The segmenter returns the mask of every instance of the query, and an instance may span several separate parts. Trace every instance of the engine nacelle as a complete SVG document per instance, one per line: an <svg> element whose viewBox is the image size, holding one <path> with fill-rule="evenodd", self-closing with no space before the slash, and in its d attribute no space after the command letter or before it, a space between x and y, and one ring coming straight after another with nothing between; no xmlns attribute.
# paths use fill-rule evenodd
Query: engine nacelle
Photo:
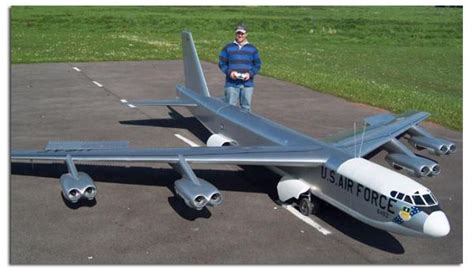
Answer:
<svg viewBox="0 0 474 270"><path fill-rule="evenodd" d="M206 205L215 206L220 205L223 201L222 195L216 187L203 179L198 179L200 184L196 184L187 178L183 178L174 182L174 187L176 192L178 196L180 196L189 207L198 210L202 210Z"/></svg>
<svg viewBox="0 0 474 270"><path fill-rule="evenodd" d="M408 139L408 142L416 148L424 148L428 150L431 154L440 155L444 155L448 154L453 153L456 151L456 145L453 143L446 140L441 139L432 137L420 136L412 136L412 137Z"/></svg>
<svg viewBox="0 0 474 270"><path fill-rule="evenodd" d="M413 175L417 177L432 176L439 175L440 171L439 165L435 162L424 158L414 156L410 156L402 154L393 153L386 156L385 159L391 166L395 168L404 169Z"/></svg>
<svg viewBox="0 0 474 270"><path fill-rule="evenodd" d="M221 134L213 134L208 138L207 143L206 143L208 147L213 147L230 146L234 146L238 145L236 141Z"/></svg>
<svg viewBox="0 0 474 270"><path fill-rule="evenodd" d="M85 198L89 200L93 200L97 193L97 189L93 181L90 176L82 172L78 172L76 178L71 173L63 174L60 178L60 183L63 195L67 200L73 203L77 203L81 198Z"/></svg>

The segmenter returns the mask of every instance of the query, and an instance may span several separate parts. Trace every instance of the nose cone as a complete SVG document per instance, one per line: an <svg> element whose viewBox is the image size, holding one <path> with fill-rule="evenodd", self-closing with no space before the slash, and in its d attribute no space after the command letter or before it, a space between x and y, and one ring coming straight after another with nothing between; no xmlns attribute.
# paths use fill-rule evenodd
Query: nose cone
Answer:
<svg viewBox="0 0 474 270"><path fill-rule="evenodd" d="M435 211L428 216L424 224L423 228L423 232L427 235L433 237L441 237L445 236L449 233L450 229L450 226L447 218L443 211Z"/></svg>

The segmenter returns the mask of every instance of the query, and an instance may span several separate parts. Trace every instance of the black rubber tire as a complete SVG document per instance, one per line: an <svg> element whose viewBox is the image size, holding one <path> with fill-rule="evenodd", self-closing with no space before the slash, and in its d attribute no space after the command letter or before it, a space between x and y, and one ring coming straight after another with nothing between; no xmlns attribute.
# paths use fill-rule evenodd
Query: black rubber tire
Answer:
<svg viewBox="0 0 474 270"><path fill-rule="evenodd" d="M299 201L299 210L304 216L308 216L313 213L314 206L313 204L308 197L301 197Z"/></svg>

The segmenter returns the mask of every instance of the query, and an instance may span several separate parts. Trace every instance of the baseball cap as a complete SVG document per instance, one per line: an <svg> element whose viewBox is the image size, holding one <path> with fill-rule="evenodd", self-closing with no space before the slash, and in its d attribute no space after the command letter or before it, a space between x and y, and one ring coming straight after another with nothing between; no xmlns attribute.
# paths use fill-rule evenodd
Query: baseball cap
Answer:
<svg viewBox="0 0 474 270"><path fill-rule="evenodd" d="M247 29L245 25L243 24L239 24L235 29L235 33L239 32L246 33L247 33Z"/></svg>

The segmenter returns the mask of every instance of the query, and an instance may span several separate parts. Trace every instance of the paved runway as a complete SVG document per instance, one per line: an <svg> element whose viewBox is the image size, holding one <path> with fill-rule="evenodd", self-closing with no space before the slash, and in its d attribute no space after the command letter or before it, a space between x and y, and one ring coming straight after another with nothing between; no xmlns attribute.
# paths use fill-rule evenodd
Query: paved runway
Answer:
<svg viewBox="0 0 474 270"><path fill-rule="evenodd" d="M326 207L320 215L310 220L331 233L325 235L275 202L278 176L262 168L230 166L192 165L197 175L208 180L223 192L224 205L199 212L187 208L173 196L173 181L180 177L166 164L133 163L129 164L107 163L79 163L78 169L87 173L96 181L98 193L96 202L75 207L62 200L58 179L68 169L62 164L12 162L10 188L10 263L15 264L338 264L458 264L463 261L462 208L462 166L463 142L461 134L427 122L426 129L457 143L458 153L447 157L430 157L440 162L442 173L437 177L418 180L434 192L450 220L451 232L447 237L439 239L421 239L392 234L370 227L331 207ZM76 63L13 65L11 71L11 148L16 149L42 149L49 140L128 140L131 147L182 147L188 145L174 135L178 134L202 145L209 133L183 108L171 113L166 107L145 107L131 109L121 104L120 99L171 98L175 97L175 84L183 81L182 61L145 61L137 62ZM350 102L260 75L256 80L253 108L255 113L315 137L323 137L353 128L353 123L383 110ZM222 95L223 77L215 64L203 63L209 88L214 95ZM384 166L388 166L383 159L385 153L381 152L371 159Z"/></svg>

